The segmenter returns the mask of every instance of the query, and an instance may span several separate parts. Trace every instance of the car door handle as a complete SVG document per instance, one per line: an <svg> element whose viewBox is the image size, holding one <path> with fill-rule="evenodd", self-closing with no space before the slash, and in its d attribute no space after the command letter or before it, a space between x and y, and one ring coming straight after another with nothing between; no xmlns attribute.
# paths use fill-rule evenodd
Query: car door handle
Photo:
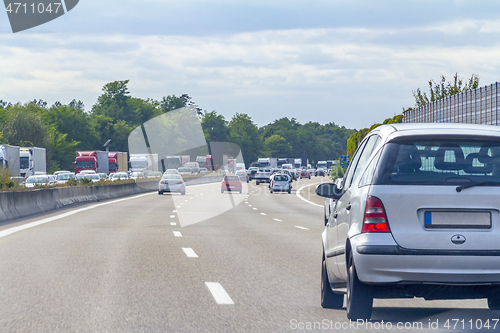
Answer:
<svg viewBox="0 0 500 333"><path fill-rule="evenodd" d="M350 210L351 208L351 204L349 204L346 206L346 210Z"/></svg>
<svg viewBox="0 0 500 333"><path fill-rule="evenodd" d="M338 216L338 212L335 212L333 216L335 218L339 217Z"/></svg>

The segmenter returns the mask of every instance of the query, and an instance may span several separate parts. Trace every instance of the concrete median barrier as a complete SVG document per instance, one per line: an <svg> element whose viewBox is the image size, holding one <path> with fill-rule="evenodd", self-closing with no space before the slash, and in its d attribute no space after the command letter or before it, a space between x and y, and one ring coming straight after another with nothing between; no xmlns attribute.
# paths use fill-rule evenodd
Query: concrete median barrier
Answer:
<svg viewBox="0 0 500 333"><path fill-rule="evenodd" d="M0 222L4 222L41 213L52 211L56 209L78 203L99 201L117 198L142 193L154 191L158 190L158 180L146 181L139 183L128 183L116 185L74 186L55 188L38 189L29 191L9 192L0 192ZM206 176L186 179L186 186L209 183L220 182L223 176Z"/></svg>

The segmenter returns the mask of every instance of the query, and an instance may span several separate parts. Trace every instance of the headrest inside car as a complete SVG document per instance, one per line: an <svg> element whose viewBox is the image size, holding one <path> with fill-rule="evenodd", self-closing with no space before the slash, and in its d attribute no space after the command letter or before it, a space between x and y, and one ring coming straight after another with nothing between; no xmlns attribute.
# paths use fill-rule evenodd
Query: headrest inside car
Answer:
<svg viewBox="0 0 500 333"><path fill-rule="evenodd" d="M463 152L459 145L453 144L448 144L445 146L440 146L437 151L435 160L434 164L436 169L445 170L451 170L455 171L462 170L464 167L465 161ZM453 156L455 161L446 161L445 158L448 151L448 157Z"/></svg>

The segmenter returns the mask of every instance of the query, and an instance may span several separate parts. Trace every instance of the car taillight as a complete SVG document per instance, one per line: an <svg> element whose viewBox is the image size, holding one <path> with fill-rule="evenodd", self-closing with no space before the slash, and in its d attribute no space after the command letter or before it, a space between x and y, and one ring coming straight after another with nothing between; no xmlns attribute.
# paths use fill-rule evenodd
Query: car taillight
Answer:
<svg viewBox="0 0 500 333"><path fill-rule="evenodd" d="M369 232L390 232L388 223L384 208L382 202L377 197L368 196L366 203L365 210L363 226L362 233Z"/></svg>
<svg viewBox="0 0 500 333"><path fill-rule="evenodd" d="M162 184L168 184L164 181L159 182Z"/></svg>
<svg viewBox="0 0 500 333"><path fill-rule="evenodd" d="M184 182L180 181L175 184L184 184L182 183Z"/></svg>

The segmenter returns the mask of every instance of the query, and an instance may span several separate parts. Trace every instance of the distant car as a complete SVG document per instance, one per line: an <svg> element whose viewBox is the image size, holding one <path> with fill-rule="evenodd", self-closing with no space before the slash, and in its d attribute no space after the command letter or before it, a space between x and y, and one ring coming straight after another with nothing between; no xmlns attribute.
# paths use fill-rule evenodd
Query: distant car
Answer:
<svg viewBox="0 0 500 333"><path fill-rule="evenodd" d="M311 175L309 171L305 169L304 169L300 171L300 176L301 180L302 178L306 178L311 179Z"/></svg>
<svg viewBox="0 0 500 333"><path fill-rule="evenodd" d="M56 176L63 173L72 173L72 172L64 170L59 170L61 171L56 171L52 174L55 175L56 175Z"/></svg>
<svg viewBox="0 0 500 333"><path fill-rule="evenodd" d="M271 176L271 181L269 186L270 190L270 193L278 192L283 191L288 192L290 195L292 186L291 183L291 178L288 174L284 173L278 173L280 174L275 174Z"/></svg>
<svg viewBox="0 0 500 333"><path fill-rule="evenodd" d="M101 181L101 177L96 173L88 173L84 174L80 173L77 175L77 179L80 179L85 178L90 180L94 183L100 182Z"/></svg>
<svg viewBox="0 0 500 333"><path fill-rule="evenodd" d="M16 184L22 186L24 185L25 179L24 177L10 177L10 181L11 180Z"/></svg>
<svg viewBox="0 0 500 333"><path fill-rule="evenodd" d="M122 180L126 180L130 179L128 175L128 173L124 172L117 172L112 174L109 179L111 181Z"/></svg>
<svg viewBox="0 0 500 333"><path fill-rule="evenodd" d="M256 182L256 185L258 185L261 183L270 183L270 180L271 174L270 170L261 170L255 174L254 178Z"/></svg>
<svg viewBox="0 0 500 333"><path fill-rule="evenodd" d="M140 172L131 172L129 176L129 179L136 179L134 180L145 178L144 175L144 173ZM111 179L111 174L110 177Z"/></svg>
<svg viewBox="0 0 500 333"><path fill-rule="evenodd" d="M320 176L324 177L326 174L326 170L324 169L317 169L315 173L315 176Z"/></svg>
<svg viewBox="0 0 500 333"><path fill-rule="evenodd" d="M170 174L179 174L179 171L176 169L167 169L163 174L163 175Z"/></svg>
<svg viewBox="0 0 500 333"><path fill-rule="evenodd" d="M191 175L192 173L192 168L185 168L183 167L178 169L178 174L183 175Z"/></svg>
<svg viewBox="0 0 500 333"><path fill-rule="evenodd" d="M46 175L37 175L35 176L31 176L27 178L25 184L23 185L28 188L32 188L38 185L41 186L49 186L50 181L48 176Z"/></svg>
<svg viewBox="0 0 500 333"><path fill-rule="evenodd" d="M241 181L239 177L235 175L225 175L221 183L221 193L225 193L223 192L228 191L234 192L232 191L238 191L241 195L242 191L242 185Z"/></svg>
<svg viewBox="0 0 500 333"><path fill-rule="evenodd" d="M80 174L82 175L87 174L95 174L97 173L93 170L84 170L79 173Z"/></svg>
<svg viewBox="0 0 500 333"><path fill-rule="evenodd" d="M238 176L241 181L244 181L248 183L249 181L247 173L245 170L241 170L236 172L236 176Z"/></svg>
<svg viewBox="0 0 500 333"><path fill-rule="evenodd" d="M208 174L208 169L206 168L200 168L199 174Z"/></svg>
<svg viewBox="0 0 500 333"><path fill-rule="evenodd" d="M54 175L47 175L47 176L49 179L49 186L51 186L56 185L57 181L56 183L56 176Z"/></svg>
<svg viewBox="0 0 500 333"><path fill-rule="evenodd" d="M108 176L106 173L98 173L98 174L102 181L103 180L107 180Z"/></svg>
<svg viewBox="0 0 500 333"><path fill-rule="evenodd" d="M249 179L250 180L254 179L255 175L258 171L259 170L258 167L251 167L248 169L249 175L248 173Z"/></svg>
<svg viewBox="0 0 500 333"><path fill-rule="evenodd" d="M67 183L70 179L74 179L76 178L74 173L66 172L68 173L59 173L56 177L56 183L59 184L63 184Z"/></svg>
<svg viewBox="0 0 500 333"><path fill-rule="evenodd" d="M181 175L177 174L175 174L169 173L171 174L167 174L163 175L158 184L158 194L162 196L164 192L177 192L181 194L181 195L185 195L186 188L185 183Z"/></svg>

